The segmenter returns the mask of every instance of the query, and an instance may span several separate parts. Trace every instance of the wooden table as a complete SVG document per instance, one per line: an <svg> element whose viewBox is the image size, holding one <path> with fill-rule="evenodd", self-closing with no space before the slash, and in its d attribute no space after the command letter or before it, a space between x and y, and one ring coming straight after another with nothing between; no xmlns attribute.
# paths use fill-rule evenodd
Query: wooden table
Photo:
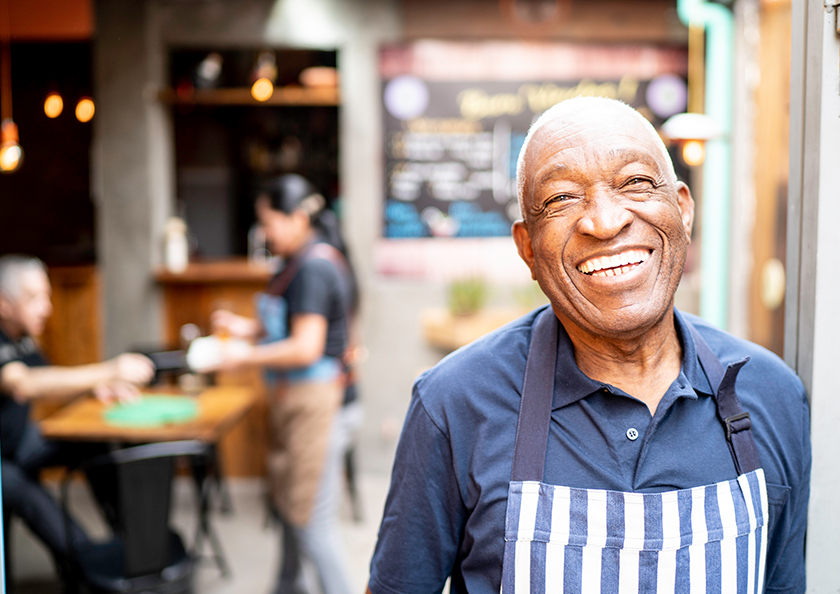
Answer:
<svg viewBox="0 0 840 594"><path fill-rule="evenodd" d="M216 444L221 437L246 415L256 402L254 391L246 386L220 386L206 389L197 396L200 414L189 422L153 427L129 427L110 424L105 421L103 414L107 407L95 398L81 398L38 422L43 436L50 439L129 443L144 443L195 439Z"/></svg>
<svg viewBox="0 0 840 594"><path fill-rule="evenodd" d="M93 397L80 398L39 422L40 429L45 438L53 439L130 444L185 440L200 440L215 446L224 434L243 418L257 401L254 390L244 386L220 386L206 389L197 396L199 410L197 418L187 422L153 427L130 427L115 425L106 422L103 414L108 407ZM219 540L210 523L208 499L202 495L199 514L199 526L193 548L195 554L199 555L204 536L209 538L213 553L212 557L218 565L223 575L228 575L229 569ZM203 472L195 477L201 493L205 493L204 484L208 479L215 480L221 491L218 462L216 458L212 477ZM161 394L160 390L149 393ZM223 498L228 498L222 489Z"/></svg>

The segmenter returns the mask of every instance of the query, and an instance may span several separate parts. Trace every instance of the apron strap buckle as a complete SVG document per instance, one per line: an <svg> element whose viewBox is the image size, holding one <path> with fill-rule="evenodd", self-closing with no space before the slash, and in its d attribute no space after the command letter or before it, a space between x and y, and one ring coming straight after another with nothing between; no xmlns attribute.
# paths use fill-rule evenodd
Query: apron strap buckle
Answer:
<svg viewBox="0 0 840 594"><path fill-rule="evenodd" d="M725 418L724 421L726 436L727 441L731 441L732 434L751 429L751 421L749 412L744 411L738 414Z"/></svg>

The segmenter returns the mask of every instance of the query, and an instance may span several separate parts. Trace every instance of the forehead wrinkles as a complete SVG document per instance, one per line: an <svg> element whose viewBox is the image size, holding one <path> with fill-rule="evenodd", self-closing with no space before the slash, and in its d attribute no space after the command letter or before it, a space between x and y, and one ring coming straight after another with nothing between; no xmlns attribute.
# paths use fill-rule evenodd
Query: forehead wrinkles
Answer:
<svg viewBox="0 0 840 594"><path fill-rule="evenodd" d="M620 134L632 140L630 146L645 148L663 180L672 184L677 181L670 155L655 129L638 113L623 104L611 100L596 98L574 98L558 104L544 113L528 133L525 145L517 163L517 193L523 218L528 219L529 204L533 199L533 176L543 150L561 139L567 140L588 135L614 138ZM580 143L582 147L589 141Z"/></svg>
<svg viewBox="0 0 840 594"><path fill-rule="evenodd" d="M601 172L613 173L630 164L637 163L651 168L657 177L666 177L667 167L655 146L651 146L645 137L627 132L616 132L604 133L586 128L564 134L558 130L549 131L544 138L537 137L529 148L529 166L526 172L526 182L528 186L528 198L532 200L536 189L541 183L555 177L562 177L565 173L586 175Z"/></svg>

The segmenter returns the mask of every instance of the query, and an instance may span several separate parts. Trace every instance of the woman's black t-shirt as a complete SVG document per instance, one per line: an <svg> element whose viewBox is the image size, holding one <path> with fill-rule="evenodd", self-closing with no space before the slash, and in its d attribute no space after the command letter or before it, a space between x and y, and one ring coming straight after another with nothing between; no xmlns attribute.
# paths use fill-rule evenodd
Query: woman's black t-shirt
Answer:
<svg viewBox="0 0 840 594"><path fill-rule="evenodd" d="M291 328L291 319L298 314L318 314L324 316L328 322L325 350L325 355L337 358L341 358L348 345L348 328L347 317L351 308L352 292L349 275L345 270L340 271L338 264L321 257L305 257L283 295L287 304L288 327Z"/></svg>

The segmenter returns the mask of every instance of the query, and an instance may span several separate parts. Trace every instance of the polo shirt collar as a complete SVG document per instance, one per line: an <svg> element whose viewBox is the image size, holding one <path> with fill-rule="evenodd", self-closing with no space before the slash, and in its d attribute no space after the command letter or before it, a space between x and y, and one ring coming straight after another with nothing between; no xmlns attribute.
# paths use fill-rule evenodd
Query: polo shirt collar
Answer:
<svg viewBox="0 0 840 594"><path fill-rule="evenodd" d="M558 409L578 401L597 391L611 388L608 384L591 379L579 369L574 359L572 343L565 329L558 321L558 343L555 370L555 386L552 409ZM689 322L674 308L675 325L682 348L682 362L681 373L695 391L708 395L712 395L711 385L699 362L693 337L688 327Z"/></svg>

